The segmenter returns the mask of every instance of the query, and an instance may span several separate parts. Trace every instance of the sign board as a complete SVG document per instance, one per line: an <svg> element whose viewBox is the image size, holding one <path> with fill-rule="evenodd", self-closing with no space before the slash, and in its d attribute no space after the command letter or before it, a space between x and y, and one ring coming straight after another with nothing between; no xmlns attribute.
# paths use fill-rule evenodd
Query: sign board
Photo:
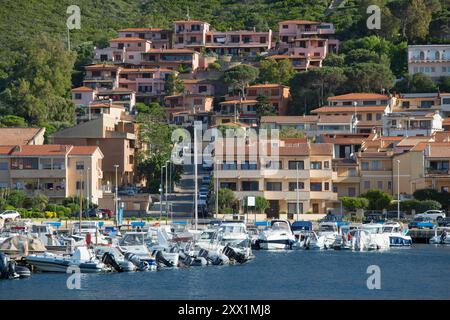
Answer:
<svg viewBox="0 0 450 320"><path fill-rule="evenodd" d="M251 196L250 196L248 197L247 198L247 206L250 207L255 207L255 197Z"/></svg>

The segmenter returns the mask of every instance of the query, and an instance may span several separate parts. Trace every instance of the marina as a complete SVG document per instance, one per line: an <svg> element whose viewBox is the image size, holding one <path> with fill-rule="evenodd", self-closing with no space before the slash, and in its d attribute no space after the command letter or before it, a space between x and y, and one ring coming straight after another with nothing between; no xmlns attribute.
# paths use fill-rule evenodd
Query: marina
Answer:
<svg viewBox="0 0 450 320"><path fill-rule="evenodd" d="M84 299L88 300L113 298L122 300L145 299L249 299L264 300L287 299L450 299L450 290L446 283L450 283L450 270L444 267L450 260L450 247L420 244L414 244L409 248L394 248L388 251L357 252L328 250L255 251L255 259L245 264L231 267L219 266L200 268L181 268L159 272L143 272L100 274L82 274L81 283L81 290L69 290L66 285L68 275L60 273L37 273L28 279L9 281L0 281L0 299ZM381 290L368 290L366 283L368 277L367 268L371 265L378 265L381 270Z"/></svg>

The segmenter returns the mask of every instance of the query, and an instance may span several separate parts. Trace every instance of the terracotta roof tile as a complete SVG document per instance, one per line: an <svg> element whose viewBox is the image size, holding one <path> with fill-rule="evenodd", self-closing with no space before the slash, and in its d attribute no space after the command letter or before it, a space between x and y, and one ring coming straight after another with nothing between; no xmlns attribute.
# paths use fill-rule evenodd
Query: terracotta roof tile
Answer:
<svg viewBox="0 0 450 320"><path fill-rule="evenodd" d="M99 149L98 146L72 146L74 147L70 150L69 155L91 155L93 154Z"/></svg>
<svg viewBox="0 0 450 320"><path fill-rule="evenodd" d="M316 122L318 118L318 116L314 115L307 115L303 116L265 116L261 117L261 123L271 123L284 124L288 124L305 123Z"/></svg>
<svg viewBox="0 0 450 320"><path fill-rule="evenodd" d="M355 107L351 106L328 106L324 107L321 107L310 111L313 113L328 113L349 112L354 112L356 108L356 113L357 112L379 112L384 111L389 107L385 106L359 106Z"/></svg>
<svg viewBox="0 0 450 320"><path fill-rule="evenodd" d="M83 86L81 87L80 87L72 89L72 92L78 93L81 92L94 92L95 90L91 88Z"/></svg>
<svg viewBox="0 0 450 320"><path fill-rule="evenodd" d="M65 156L70 151L73 146L69 145L24 145L20 146L15 146L10 154L13 156Z"/></svg>
<svg viewBox="0 0 450 320"><path fill-rule="evenodd" d="M115 38L110 40L109 42L147 42L145 41L150 42L152 41L148 40L139 38L128 37L130 38L124 37L120 37L122 38Z"/></svg>
<svg viewBox="0 0 450 320"><path fill-rule="evenodd" d="M29 141L33 139L43 128L0 128L0 145L6 146L15 145L25 145L29 143Z"/></svg>
<svg viewBox="0 0 450 320"><path fill-rule="evenodd" d="M372 93L351 93L342 95L327 98L328 101L345 100L388 100L389 98L388 96L380 94Z"/></svg>

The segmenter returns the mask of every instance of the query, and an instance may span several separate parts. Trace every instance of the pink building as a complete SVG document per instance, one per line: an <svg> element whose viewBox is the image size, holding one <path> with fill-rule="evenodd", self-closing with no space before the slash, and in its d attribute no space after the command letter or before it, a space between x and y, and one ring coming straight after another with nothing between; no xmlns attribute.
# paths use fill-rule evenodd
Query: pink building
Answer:
<svg viewBox="0 0 450 320"><path fill-rule="evenodd" d="M103 62L105 61L109 61L121 64L123 63L132 64L139 64L142 58L141 53L146 52L152 48L152 43L151 41L139 38L126 38L116 38L109 41L109 47L104 49L96 49L95 54L94 60Z"/></svg>
<svg viewBox="0 0 450 320"><path fill-rule="evenodd" d="M163 48L167 49L172 47L172 30L166 30L159 28L128 28L126 29L122 29L118 31L118 37L123 38L136 38L145 39L151 41L152 48L158 49Z"/></svg>
<svg viewBox="0 0 450 320"><path fill-rule="evenodd" d="M334 25L329 23L301 20L288 20L279 23L279 42L277 46L278 55L271 56L276 59L289 59L293 64L295 69L300 70L307 70L312 67L321 67L323 61L326 57L328 53L336 53L339 48L339 41L333 37L335 32Z"/></svg>
<svg viewBox="0 0 450 320"><path fill-rule="evenodd" d="M96 65L85 66L85 76L83 81L83 85L90 88L94 89L98 88L107 89L113 89L118 87L119 73L121 68L115 65L105 64L96 64Z"/></svg>
<svg viewBox="0 0 450 320"><path fill-rule="evenodd" d="M165 94L165 83L169 74L174 73L179 74L176 71L165 68L123 68L120 73L119 80L119 84L120 88L131 90L136 92L136 98L138 102L148 103L157 101L161 96Z"/></svg>
<svg viewBox="0 0 450 320"><path fill-rule="evenodd" d="M193 50L187 49L152 49L142 53L142 58L141 65L152 67L156 67L165 68L177 71L181 68L188 71L193 72L197 70L200 66L200 53Z"/></svg>
<svg viewBox="0 0 450 320"><path fill-rule="evenodd" d="M183 80L183 83L185 88L184 92L190 94L200 94L214 96L215 94L215 88L213 84L212 83L205 80L189 79L185 79L187 80Z"/></svg>
<svg viewBox="0 0 450 320"><path fill-rule="evenodd" d="M174 23L175 33L175 48L189 48L198 51L205 49L210 52L213 52L219 55L237 55L254 56L259 53L266 52L272 48L272 31L260 32L247 30L229 31L214 31L210 29L210 25L206 22L195 20L189 20L187 21L177 21Z"/></svg>

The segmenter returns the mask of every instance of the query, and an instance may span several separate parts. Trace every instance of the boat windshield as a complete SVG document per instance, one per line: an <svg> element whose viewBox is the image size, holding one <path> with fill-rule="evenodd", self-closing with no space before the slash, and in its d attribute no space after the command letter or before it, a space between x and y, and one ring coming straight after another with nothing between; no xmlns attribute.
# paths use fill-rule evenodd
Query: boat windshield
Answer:
<svg viewBox="0 0 450 320"><path fill-rule="evenodd" d="M336 229L334 225L324 224L326 225L322 225L319 227L319 231L322 232L332 232L336 231Z"/></svg>
<svg viewBox="0 0 450 320"><path fill-rule="evenodd" d="M203 232L200 237L201 240L210 240L214 238L214 232L210 232L212 231L208 232Z"/></svg>
<svg viewBox="0 0 450 320"><path fill-rule="evenodd" d="M272 225L272 229L275 230L289 230L289 227L287 223L283 222L274 222Z"/></svg>
<svg viewBox="0 0 450 320"><path fill-rule="evenodd" d="M122 246L145 245L144 244L144 234L125 234L123 238L120 241L119 245Z"/></svg>
<svg viewBox="0 0 450 320"><path fill-rule="evenodd" d="M383 228L383 233L392 233L394 231L394 227L390 226L386 226L384 227Z"/></svg>
<svg viewBox="0 0 450 320"><path fill-rule="evenodd" d="M225 225L226 226L221 226L221 232L226 233L245 233L245 230L243 226L239 226Z"/></svg>

